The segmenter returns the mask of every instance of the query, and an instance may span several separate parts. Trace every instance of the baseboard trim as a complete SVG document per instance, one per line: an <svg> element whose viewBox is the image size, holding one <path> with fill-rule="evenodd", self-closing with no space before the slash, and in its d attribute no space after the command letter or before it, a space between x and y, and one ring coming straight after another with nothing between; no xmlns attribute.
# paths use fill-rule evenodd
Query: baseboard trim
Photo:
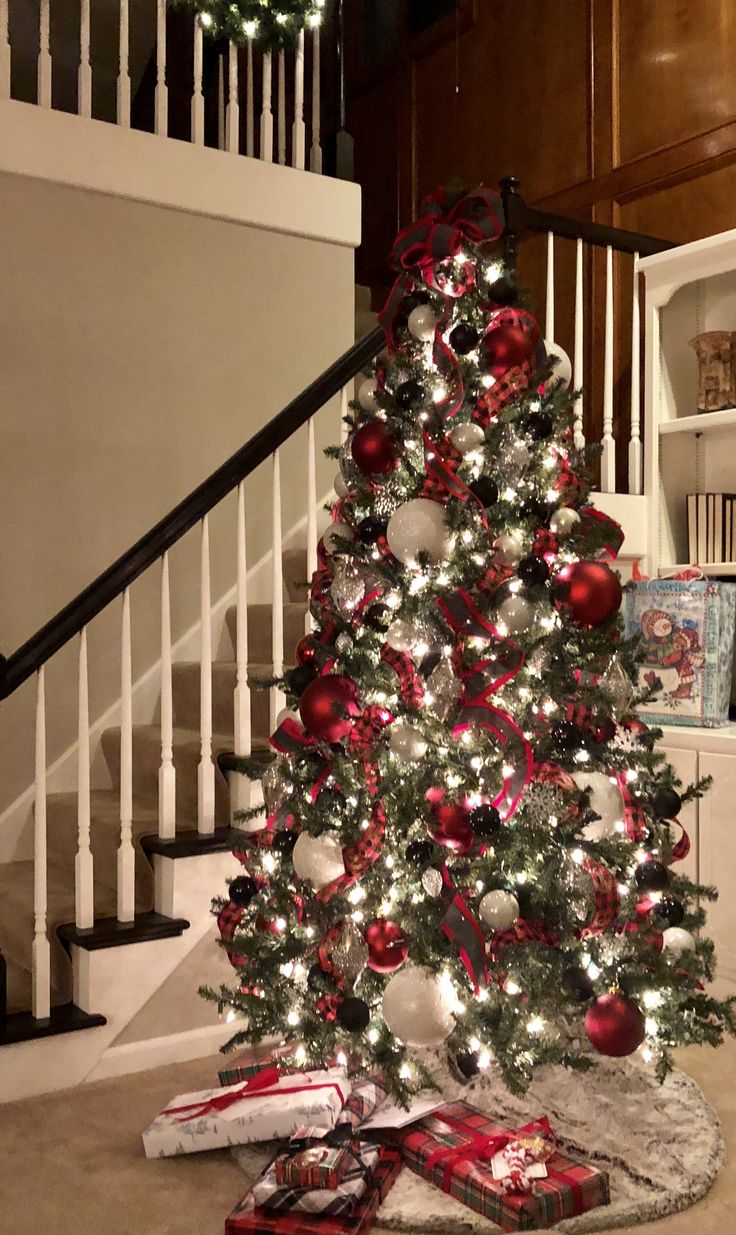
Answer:
<svg viewBox="0 0 736 1235"><path fill-rule="evenodd" d="M112 1046L105 1052L85 1079L85 1083L106 1079L211 1055L233 1036L235 1026L219 1022L214 1025L196 1028L170 1035Z"/></svg>

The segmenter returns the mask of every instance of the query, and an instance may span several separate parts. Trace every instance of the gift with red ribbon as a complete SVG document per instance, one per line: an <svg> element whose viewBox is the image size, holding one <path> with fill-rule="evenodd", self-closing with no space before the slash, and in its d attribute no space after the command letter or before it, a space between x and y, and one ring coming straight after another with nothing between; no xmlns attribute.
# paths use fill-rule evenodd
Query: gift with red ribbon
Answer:
<svg viewBox="0 0 736 1235"><path fill-rule="evenodd" d="M465 1102L454 1102L404 1129L390 1132L391 1142L399 1145L404 1162L417 1174L440 1188L473 1210L489 1218L506 1231L543 1229L610 1201L608 1175L594 1167L573 1161L556 1147L553 1131L546 1117L536 1120L519 1129L499 1127L489 1116ZM518 1142L529 1143L530 1139L540 1144L539 1159L545 1159L546 1177L533 1179L530 1191L515 1190L493 1176L492 1162L495 1156Z"/></svg>

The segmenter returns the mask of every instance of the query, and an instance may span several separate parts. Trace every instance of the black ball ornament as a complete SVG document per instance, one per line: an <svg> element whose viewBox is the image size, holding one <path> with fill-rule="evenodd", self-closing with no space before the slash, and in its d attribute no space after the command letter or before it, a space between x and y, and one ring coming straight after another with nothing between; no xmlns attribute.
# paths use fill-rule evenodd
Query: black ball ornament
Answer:
<svg viewBox="0 0 736 1235"><path fill-rule="evenodd" d="M518 294L518 289L513 280L505 276L502 276L489 285L488 292L489 298L496 304L502 306L509 306L516 302Z"/></svg>
<svg viewBox="0 0 736 1235"><path fill-rule="evenodd" d="M478 344L480 336L478 330L468 323L461 322L454 327L449 336L449 343L455 353L459 355L466 355L472 351Z"/></svg>
<svg viewBox="0 0 736 1235"><path fill-rule="evenodd" d="M406 859L414 865L424 867L430 860L434 851L434 846L430 841L416 840L409 843L406 849L405 854Z"/></svg>
<svg viewBox="0 0 736 1235"><path fill-rule="evenodd" d="M290 692L298 697L302 695L306 688L320 676L320 672L317 666L312 663L302 665L298 665L294 669L290 670L287 676L287 683Z"/></svg>
<svg viewBox="0 0 736 1235"><path fill-rule="evenodd" d="M554 425L552 416L546 412L538 412L530 415L526 418L525 427L527 432L534 441L541 441L547 439L552 435Z"/></svg>
<svg viewBox="0 0 736 1235"><path fill-rule="evenodd" d="M649 892L663 891L669 885L669 872L664 864L656 860L650 860L641 863L635 868L634 879L637 887L640 891Z"/></svg>
<svg viewBox="0 0 736 1235"><path fill-rule="evenodd" d="M518 517L526 519L532 519L538 525L545 525L549 518L549 506L540 499L535 497L529 497L520 503L517 509Z"/></svg>
<svg viewBox="0 0 736 1235"><path fill-rule="evenodd" d="M676 897L669 895L664 895L654 907L654 912L657 918L661 919L670 927L676 927L681 925L685 915L685 910L683 905Z"/></svg>
<svg viewBox="0 0 736 1235"><path fill-rule="evenodd" d="M522 559L517 566L517 573L522 582L530 586L541 586L548 581L550 572L547 562L541 557L531 555Z"/></svg>
<svg viewBox="0 0 736 1235"><path fill-rule="evenodd" d="M479 1073L478 1056L476 1052L468 1050L457 1052L452 1061L456 1073L461 1081L467 1081Z"/></svg>
<svg viewBox="0 0 736 1235"><path fill-rule="evenodd" d="M469 823L474 834L480 837L488 837L493 835L501 825L501 816L497 808L491 804L482 804L471 811L469 817Z"/></svg>
<svg viewBox="0 0 736 1235"><path fill-rule="evenodd" d="M582 1003L592 998L594 993L594 983L585 969L577 966L571 966L562 973L562 986L565 993L571 998Z"/></svg>
<svg viewBox="0 0 736 1235"><path fill-rule="evenodd" d="M364 625L377 632L383 632L387 631L395 616L388 607L380 604L375 604L366 609L362 615L361 619Z"/></svg>
<svg viewBox="0 0 736 1235"><path fill-rule="evenodd" d="M342 1001L337 1009L336 1018L341 1027L352 1033L359 1033L366 1029L370 1021L370 1008L364 1000L354 996L350 996Z"/></svg>
<svg viewBox="0 0 736 1235"><path fill-rule="evenodd" d="M403 382L396 388L394 396L397 402L402 409L409 410L425 401L426 395L426 389L416 380L410 379Z"/></svg>
<svg viewBox="0 0 736 1235"><path fill-rule="evenodd" d="M580 748L583 744L584 738L583 732L577 725L570 721L560 721L551 726L550 733L553 742L557 748L563 751L568 751Z"/></svg>
<svg viewBox="0 0 736 1235"><path fill-rule="evenodd" d="M245 875L234 878L229 886L229 899L235 904L241 907L247 907L258 892L258 885L252 877Z"/></svg>
<svg viewBox="0 0 736 1235"><path fill-rule="evenodd" d="M387 528L387 522L367 517L359 522L357 529L358 536L361 542L367 544L374 544L381 536L385 536Z"/></svg>
<svg viewBox="0 0 736 1235"><path fill-rule="evenodd" d="M470 484L470 490L482 504L486 508L492 506L498 501L499 493L498 487L495 481L488 477L481 476Z"/></svg>
<svg viewBox="0 0 736 1235"><path fill-rule="evenodd" d="M291 855L296 844L299 834L296 830L286 829L276 833L273 840L272 847L274 850L283 856Z"/></svg>
<svg viewBox="0 0 736 1235"><path fill-rule="evenodd" d="M658 818L667 819L676 818L682 807L682 800L679 794L675 790L668 787L659 787L655 793L652 802L652 808L653 812Z"/></svg>
<svg viewBox="0 0 736 1235"><path fill-rule="evenodd" d="M337 989L334 981L330 974L324 970L319 962L315 962L310 968L307 974L307 986L311 991L319 993L334 993Z"/></svg>

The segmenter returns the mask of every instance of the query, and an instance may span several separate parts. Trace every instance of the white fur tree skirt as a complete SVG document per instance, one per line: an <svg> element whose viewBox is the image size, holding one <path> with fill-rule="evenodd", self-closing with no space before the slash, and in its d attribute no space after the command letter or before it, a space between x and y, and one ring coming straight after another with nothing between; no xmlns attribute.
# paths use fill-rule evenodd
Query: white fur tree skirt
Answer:
<svg viewBox="0 0 736 1235"><path fill-rule="evenodd" d="M488 1112L497 1122L513 1127L546 1113L564 1149L609 1171L612 1203L561 1223L554 1230L569 1232L594 1232L643 1223L690 1207L708 1191L725 1159L719 1121L695 1082L677 1070L660 1087L642 1064L604 1060L588 1074L553 1068L542 1070L523 1099L511 1096L496 1073L489 1069L464 1086L452 1079L441 1056L432 1060L432 1070L448 1099L461 1098ZM380 1210L377 1227L408 1232L440 1232L444 1235L500 1229L405 1168ZM232 1150L250 1183L270 1158L276 1146L257 1145Z"/></svg>

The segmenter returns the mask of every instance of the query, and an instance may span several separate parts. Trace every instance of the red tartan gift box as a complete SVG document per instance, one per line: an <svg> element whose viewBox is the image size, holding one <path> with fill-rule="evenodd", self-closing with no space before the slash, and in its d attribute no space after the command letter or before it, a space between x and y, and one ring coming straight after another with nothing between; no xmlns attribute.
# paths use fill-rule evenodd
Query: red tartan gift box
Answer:
<svg viewBox="0 0 736 1235"><path fill-rule="evenodd" d="M398 1150L385 1146L380 1150L380 1157L364 1195L351 1213L338 1216L310 1214L297 1211L274 1213L255 1207L251 1191L247 1194L226 1221L224 1235L363 1235L372 1225L379 1207L393 1185L402 1167L402 1158Z"/></svg>
<svg viewBox="0 0 736 1235"><path fill-rule="evenodd" d="M465 1102L450 1103L418 1122L391 1133L392 1143L399 1144L404 1162L414 1171L474 1210L490 1218L506 1231L545 1229L567 1218L609 1202L609 1183L607 1174L593 1167L580 1164L555 1151L546 1161L547 1177L534 1180L533 1192L511 1194L493 1176L490 1159L518 1134L494 1124L487 1115Z"/></svg>
<svg viewBox="0 0 736 1235"><path fill-rule="evenodd" d="M300 1129L294 1135L288 1149L275 1158L274 1166L276 1181L289 1187L336 1189L349 1171L354 1167L361 1143L359 1137L360 1126L384 1101L386 1093L383 1077L377 1073L356 1080L349 1096L337 1119L336 1127L326 1136L325 1129Z"/></svg>

